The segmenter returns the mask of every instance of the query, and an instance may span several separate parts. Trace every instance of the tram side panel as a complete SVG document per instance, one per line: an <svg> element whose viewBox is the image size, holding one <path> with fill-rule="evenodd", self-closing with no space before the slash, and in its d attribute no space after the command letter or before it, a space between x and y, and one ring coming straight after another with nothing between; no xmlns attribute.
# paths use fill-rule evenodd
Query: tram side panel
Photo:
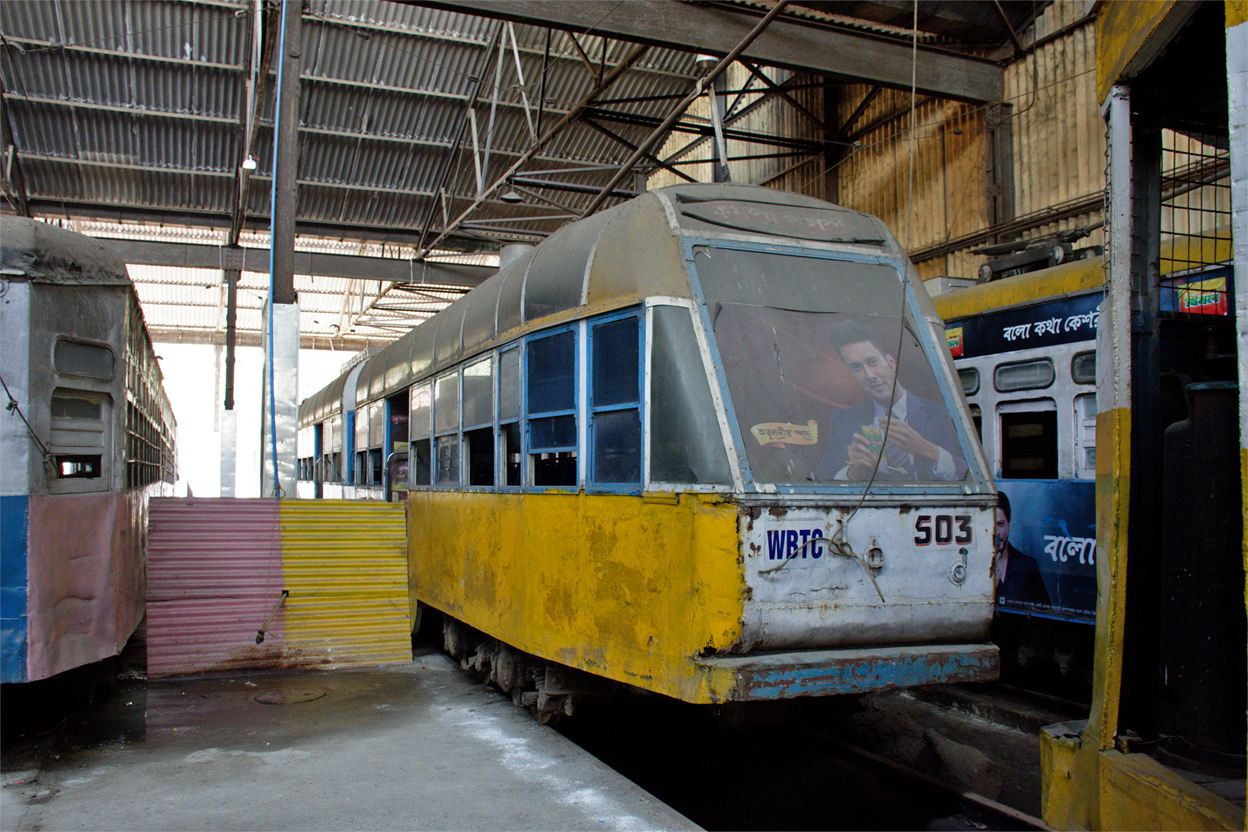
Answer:
<svg viewBox="0 0 1248 832"><path fill-rule="evenodd" d="M124 265L93 240L31 221L5 218L6 262L22 244L29 242L30 274L5 279L3 375L26 421L4 421L3 524L4 682L40 680L117 654L135 629L144 612L144 536L148 496L166 490L174 477L172 415L162 391L160 375Z"/></svg>

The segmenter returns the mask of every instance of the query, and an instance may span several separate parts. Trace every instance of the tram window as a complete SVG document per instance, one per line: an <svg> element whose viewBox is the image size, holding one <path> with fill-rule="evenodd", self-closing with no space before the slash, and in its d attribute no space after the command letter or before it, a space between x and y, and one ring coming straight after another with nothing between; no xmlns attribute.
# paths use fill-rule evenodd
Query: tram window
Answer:
<svg viewBox="0 0 1248 832"><path fill-rule="evenodd" d="M101 477L101 455L84 455L79 454L75 455L57 455L53 457L58 479L95 479Z"/></svg>
<svg viewBox="0 0 1248 832"><path fill-rule="evenodd" d="M464 432L465 456L468 472L468 486L494 486L494 439L492 426Z"/></svg>
<svg viewBox="0 0 1248 832"><path fill-rule="evenodd" d="M577 481L577 427L575 407L576 334L569 329L557 333L531 338L528 342L526 394L530 454L532 458L532 486L560 486L575 485Z"/></svg>
<svg viewBox="0 0 1248 832"><path fill-rule="evenodd" d="M463 410L462 421L465 428L475 427L492 424L493 418L493 361L492 356L467 366L463 369Z"/></svg>
<svg viewBox="0 0 1248 832"><path fill-rule="evenodd" d="M115 364L115 358L112 350L107 347L66 340L59 340L54 347L54 365L58 374L75 375L105 380L113 379Z"/></svg>
<svg viewBox="0 0 1248 832"><path fill-rule="evenodd" d="M676 483L724 484L730 481L730 469L719 423L689 310L679 306L656 306L651 317L653 341L649 397L651 404L650 423L663 429L650 431L650 478L657 482Z"/></svg>
<svg viewBox="0 0 1248 832"><path fill-rule="evenodd" d="M524 461L519 420L521 414L520 399L520 363L521 353L518 348L510 348L498 354L498 418L499 422L498 443L498 456L503 466L501 485L516 487L523 483L522 467Z"/></svg>
<svg viewBox="0 0 1248 832"><path fill-rule="evenodd" d="M532 419L530 423L530 448L536 451L575 447L577 441L575 416L568 415L536 419Z"/></svg>
<svg viewBox="0 0 1248 832"><path fill-rule="evenodd" d="M554 335L531 339L528 345L528 370L527 401L529 414L574 410L575 405L574 373L575 369L575 334L571 331L565 331Z"/></svg>
<svg viewBox="0 0 1248 832"><path fill-rule="evenodd" d="M1071 366L1072 379L1077 383L1086 384L1094 384L1096 380L1096 356L1095 351L1087 351L1076 354L1072 359Z"/></svg>
<svg viewBox="0 0 1248 832"><path fill-rule="evenodd" d="M605 484L639 484L641 479L640 365L640 317L635 315L593 324L590 336L592 354L591 417L592 477L595 482Z"/></svg>
<svg viewBox="0 0 1248 832"><path fill-rule="evenodd" d="M437 379L434 391L434 426L436 434L457 430L459 425L459 377L458 370Z"/></svg>
<svg viewBox="0 0 1248 832"><path fill-rule="evenodd" d="M459 437L453 434L435 439L436 455L435 485L458 485L460 481L459 470L460 466L459 457Z"/></svg>
<svg viewBox="0 0 1248 832"><path fill-rule="evenodd" d="M1081 479L1094 479L1096 471L1096 426L1097 406L1095 394L1084 394L1074 398L1076 434L1076 476Z"/></svg>
<svg viewBox="0 0 1248 832"><path fill-rule="evenodd" d="M431 484L432 457L431 452L430 440L426 438L412 442L410 446L415 459L415 464L411 469L413 478L411 485L426 486Z"/></svg>
<svg viewBox="0 0 1248 832"><path fill-rule="evenodd" d="M368 427L368 411L366 407L360 405L355 412L354 431L354 459L353 480L356 485L362 485L368 482L367 478L369 473L367 461L367 453L369 432Z"/></svg>
<svg viewBox="0 0 1248 832"><path fill-rule="evenodd" d="M980 406L976 404L970 404L970 411L977 434L982 443L983 435L982 425L983 421L982 410Z"/></svg>
<svg viewBox="0 0 1248 832"><path fill-rule="evenodd" d="M499 374L498 417L500 422L518 419L520 415L520 404L519 400L520 386L520 349L509 349L499 354Z"/></svg>
<svg viewBox="0 0 1248 832"><path fill-rule="evenodd" d="M108 446L107 432L109 403L95 394L58 388L50 398L51 428L48 445L62 452L53 454L52 463L56 480L82 480L103 478L103 452ZM141 485L154 480L142 480L138 473L143 470L136 462L149 462L152 448L151 422L146 422L146 430L136 425L137 410L130 404L128 413L130 420L126 430L128 474L133 481L129 485Z"/></svg>
<svg viewBox="0 0 1248 832"><path fill-rule="evenodd" d="M1006 392L1030 389L1043 389L1051 385L1055 379L1055 372L1053 360L1047 358L1036 360L1000 365L994 370L994 386L998 392Z"/></svg>
<svg viewBox="0 0 1248 832"><path fill-rule="evenodd" d="M375 485L379 485L383 483L383 454L381 449L373 449L369 451L369 458L371 463L372 475L370 483Z"/></svg>
<svg viewBox="0 0 1248 832"><path fill-rule="evenodd" d="M968 396L973 395L978 392L980 384L980 375L978 370L974 368L964 368L958 370L958 375L960 380L963 393Z"/></svg>
<svg viewBox="0 0 1248 832"><path fill-rule="evenodd" d="M1000 412L1001 476L1007 479L1056 479L1058 451L1056 411L1052 409L1042 410Z"/></svg>
<svg viewBox="0 0 1248 832"><path fill-rule="evenodd" d="M504 484L508 486L520 486L522 482L522 468L523 456L520 439L520 427L516 421L500 426L499 438L500 446L500 455L503 461L504 469Z"/></svg>
<svg viewBox="0 0 1248 832"><path fill-rule="evenodd" d="M596 414L594 418L594 439L593 462L594 479L600 483L639 483L641 476L641 430L639 414L635 408Z"/></svg>

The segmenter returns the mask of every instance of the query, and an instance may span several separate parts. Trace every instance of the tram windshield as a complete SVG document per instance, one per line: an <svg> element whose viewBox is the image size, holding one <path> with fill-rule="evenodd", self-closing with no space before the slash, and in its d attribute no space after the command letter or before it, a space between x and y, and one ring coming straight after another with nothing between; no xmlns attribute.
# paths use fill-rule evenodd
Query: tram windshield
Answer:
<svg viewBox="0 0 1248 832"><path fill-rule="evenodd" d="M901 282L895 268L884 265L716 248L696 251L694 263L705 297L736 420L754 481L761 484L801 485L858 481L932 483L963 481L968 473L961 444L927 354L908 315L903 319Z"/></svg>

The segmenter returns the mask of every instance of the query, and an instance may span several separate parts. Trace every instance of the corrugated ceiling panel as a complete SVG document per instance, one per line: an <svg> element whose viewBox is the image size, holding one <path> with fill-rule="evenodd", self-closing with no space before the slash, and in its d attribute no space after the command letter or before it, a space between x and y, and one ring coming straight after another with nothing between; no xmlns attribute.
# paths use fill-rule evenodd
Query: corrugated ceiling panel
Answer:
<svg viewBox="0 0 1248 832"><path fill-rule="evenodd" d="M409 662L411 657L411 622L408 587L405 506L401 504L332 500L284 501L280 505L286 586L291 591L285 618L288 649L304 658L331 667Z"/></svg>
<svg viewBox="0 0 1248 832"><path fill-rule="evenodd" d="M470 77L485 45L473 42L463 43L444 38L432 38L376 31L347 29L337 25L316 25L310 23L305 29L305 53L311 57L302 71L305 75L342 79L359 83L383 83L389 86L418 90L444 90L456 95L467 95L474 83ZM368 35L361 38L356 31Z"/></svg>
<svg viewBox="0 0 1248 832"><path fill-rule="evenodd" d="M101 2L81 5L124 7L128 31L118 43L132 42L134 51L173 58L190 59L215 63L241 64L252 46L238 35L243 21L235 13L249 14L253 4L239 0L237 7L179 2L171 0L129 0L121 4L113 0L101 0ZM79 5L73 2L64 5Z"/></svg>
<svg viewBox="0 0 1248 832"><path fill-rule="evenodd" d="M348 23L364 22L419 34L432 34L471 39L482 41L486 40L493 22L485 18L411 5L392 3L366 4L351 0L309 0L307 14L314 17L324 17Z"/></svg>
<svg viewBox="0 0 1248 832"><path fill-rule="evenodd" d="M250 667L279 666L284 662L284 615L279 611L260 646L255 638L279 600L284 581L281 558L281 529L277 500L158 498L151 500L149 525L147 590L148 674L153 677L211 671L231 671Z"/></svg>

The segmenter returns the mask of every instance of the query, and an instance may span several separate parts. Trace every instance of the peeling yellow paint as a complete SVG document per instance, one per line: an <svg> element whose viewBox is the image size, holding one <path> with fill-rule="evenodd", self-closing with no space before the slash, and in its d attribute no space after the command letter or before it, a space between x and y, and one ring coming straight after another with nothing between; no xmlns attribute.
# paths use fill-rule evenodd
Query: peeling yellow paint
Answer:
<svg viewBox="0 0 1248 832"><path fill-rule="evenodd" d="M1248 0L1225 0L1225 27L1229 29L1235 26L1248 22Z"/></svg>
<svg viewBox="0 0 1248 832"><path fill-rule="evenodd" d="M1199 4L1178 0L1153 0L1149 2L1135 2L1131 0L1113 0L1098 5L1096 27L1097 79L1099 100L1104 101L1115 84L1128 81L1144 69L1165 47Z"/></svg>
<svg viewBox="0 0 1248 832"><path fill-rule="evenodd" d="M686 494L659 502L638 496L567 493L507 494L422 491L409 494L409 584L419 600L528 653L691 702L706 703L727 699L736 681L730 673L697 668L690 659L704 649L724 650L741 636L744 582L739 553L737 508L715 497Z"/></svg>

